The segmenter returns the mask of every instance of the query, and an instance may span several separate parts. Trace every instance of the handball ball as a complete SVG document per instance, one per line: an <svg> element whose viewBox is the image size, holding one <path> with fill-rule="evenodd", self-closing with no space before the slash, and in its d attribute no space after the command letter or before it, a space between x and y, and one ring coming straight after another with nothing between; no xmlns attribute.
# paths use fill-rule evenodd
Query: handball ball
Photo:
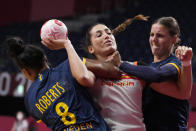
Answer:
<svg viewBox="0 0 196 131"><path fill-rule="evenodd" d="M56 39L54 40L59 39L67 39L68 32L67 28L65 24L59 20L55 19L51 19L53 20L49 20L47 21L42 25L40 33L41 39L47 38Z"/></svg>

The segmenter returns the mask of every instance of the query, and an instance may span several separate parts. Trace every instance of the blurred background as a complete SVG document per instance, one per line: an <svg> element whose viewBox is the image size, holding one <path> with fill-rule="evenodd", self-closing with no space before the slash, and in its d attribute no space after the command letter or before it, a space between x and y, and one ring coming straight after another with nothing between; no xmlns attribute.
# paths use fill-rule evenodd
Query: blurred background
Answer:
<svg viewBox="0 0 196 131"><path fill-rule="evenodd" d="M19 71L11 60L5 55L5 51L2 45L6 38L12 36L19 36L29 43L41 46L45 51L52 66L55 66L67 58L66 50L52 51L41 45L40 32L40 28L45 21L56 18L64 22L68 28L69 32L69 38L80 56L85 56L86 54L81 50L80 46L83 42L85 34L89 26L95 23L103 23L112 28L114 28L127 19L133 17L138 14L142 14L151 18L147 22L141 21L135 21L123 32L117 35L116 38L118 45L118 49L123 60L133 61L140 60L148 64L152 61L152 56L148 40L152 21L163 16L172 16L176 18L179 23L181 31L181 44L193 47L193 52L196 52L196 24L195 26L196 20L196 2L193 0L120 0L58 0L54 1L50 0L22 0L18 1L8 0L5 1L1 1L0 8L0 14L1 18L0 23L0 126L2 131L10 131L16 118L15 119L16 113L20 110L24 112L30 127L29 130L40 131L47 131L48 129L42 124L37 124L28 114L25 109L23 100L26 89L30 86L31 82L25 79L25 78ZM190 99L190 109L189 126L196 125L196 84L194 84L192 95ZM194 80L196 83L196 58L194 53L192 65Z"/></svg>

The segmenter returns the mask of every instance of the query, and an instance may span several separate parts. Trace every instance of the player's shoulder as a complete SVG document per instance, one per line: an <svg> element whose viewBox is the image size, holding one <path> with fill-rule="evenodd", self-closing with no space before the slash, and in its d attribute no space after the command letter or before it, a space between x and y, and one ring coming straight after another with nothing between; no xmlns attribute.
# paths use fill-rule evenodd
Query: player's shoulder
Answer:
<svg viewBox="0 0 196 131"><path fill-rule="evenodd" d="M65 60L60 63L55 67L54 68L54 69L58 69L64 67L64 66L68 66L69 64L69 62L67 58L66 60Z"/></svg>
<svg viewBox="0 0 196 131"><path fill-rule="evenodd" d="M180 62L180 61L173 53L169 58L170 61L176 61Z"/></svg>
<svg viewBox="0 0 196 131"><path fill-rule="evenodd" d="M73 79L75 79L72 74L68 59L65 60L55 67L51 69L50 76L51 78L56 79L62 79L71 80L72 82L76 81Z"/></svg>
<svg viewBox="0 0 196 131"><path fill-rule="evenodd" d="M166 63L171 63L172 65L172 63L177 65L177 66L181 67L181 62L175 55L171 55L168 59L168 62Z"/></svg>
<svg viewBox="0 0 196 131"><path fill-rule="evenodd" d="M60 72L60 74L63 73L70 73L70 68L68 59L67 59L63 61L55 67L52 68L51 71L53 74L54 72L59 74Z"/></svg>

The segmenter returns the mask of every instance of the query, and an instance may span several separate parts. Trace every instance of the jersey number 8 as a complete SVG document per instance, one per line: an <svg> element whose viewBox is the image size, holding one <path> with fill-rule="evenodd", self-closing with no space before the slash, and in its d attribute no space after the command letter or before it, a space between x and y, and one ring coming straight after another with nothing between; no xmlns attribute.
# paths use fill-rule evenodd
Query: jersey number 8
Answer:
<svg viewBox="0 0 196 131"><path fill-rule="evenodd" d="M76 119L74 114L69 112L68 113L68 108L67 104L66 104L62 102L61 102L57 104L56 107L56 113L63 118L61 119L64 124L66 125L75 124L76 123ZM67 120L68 117L70 120ZM60 110L62 109L65 111Z"/></svg>

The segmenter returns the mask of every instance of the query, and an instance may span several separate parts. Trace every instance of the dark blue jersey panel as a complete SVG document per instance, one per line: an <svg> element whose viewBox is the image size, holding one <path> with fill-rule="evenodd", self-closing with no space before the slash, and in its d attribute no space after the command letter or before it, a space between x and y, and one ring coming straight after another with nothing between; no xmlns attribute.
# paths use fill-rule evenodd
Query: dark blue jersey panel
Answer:
<svg viewBox="0 0 196 131"><path fill-rule="evenodd" d="M40 73L36 79L32 84L25 96L25 104L30 114L37 120L41 119L48 127L54 130L61 130L65 129L66 131L73 130L91 130L102 131L109 130L106 124L103 119L99 114L97 110L94 108L91 97L89 95L88 91L83 87L79 85L73 77L69 66L68 59L62 63L55 68L47 69Z"/></svg>
<svg viewBox="0 0 196 131"><path fill-rule="evenodd" d="M142 108L143 108L144 120L146 125L147 131L187 131L187 124L188 118L189 104L187 100L180 100L161 94L155 91L151 88L148 85L143 91L143 96L142 101L143 99ZM156 68L159 68L164 65L170 63L174 63L180 68L181 68L181 64L179 60L173 55L160 62L156 63L153 63L150 65Z"/></svg>

